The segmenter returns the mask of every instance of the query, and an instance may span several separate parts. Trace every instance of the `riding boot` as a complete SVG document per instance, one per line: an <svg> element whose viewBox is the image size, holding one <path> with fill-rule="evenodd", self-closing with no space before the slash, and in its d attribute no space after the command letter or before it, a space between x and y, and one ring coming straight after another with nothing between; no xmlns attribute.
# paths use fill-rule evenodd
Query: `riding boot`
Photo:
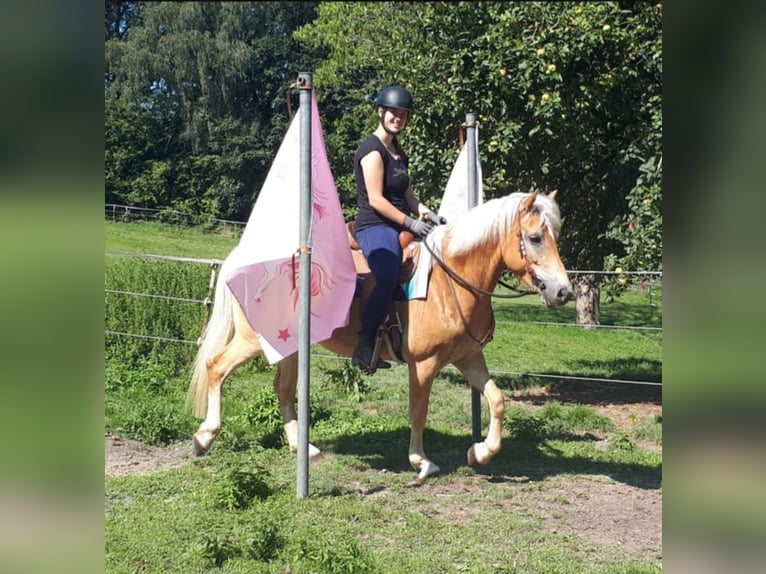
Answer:
<svg viewBox="0 0 766 574"><path fill-rule="evenodd" d="M361 366L368 374L372 374L378 369L390 368L390 363L389 363L378 358L373 367L372 362L374 350L373 345L366 338L362 336L354 350L352 356L352 363Z"/></svg>

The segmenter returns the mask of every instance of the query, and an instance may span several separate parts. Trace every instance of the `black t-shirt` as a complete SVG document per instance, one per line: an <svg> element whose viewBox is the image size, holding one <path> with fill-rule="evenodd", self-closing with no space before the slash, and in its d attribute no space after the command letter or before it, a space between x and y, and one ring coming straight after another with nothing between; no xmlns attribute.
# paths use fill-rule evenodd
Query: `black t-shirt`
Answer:
<svg viewBox="0 0 766 574"><path fill-rule="evenodd" d="M360 146L354 156L354 172L357 191L358 213L356 221L356 229L359 230L381 224L392 226L399 230L404 229L401 225L386 218L376 212L370 205L367 191L360 162L362 158L371 152L376 151L381 155L384 167L384 173L383 196L398 209L407 215L411 213L405 197L405 193L410 184L408 169L409 161L407 156L399 149L399 161L390 155L384 144L374 133L366 139Z"/></svg>

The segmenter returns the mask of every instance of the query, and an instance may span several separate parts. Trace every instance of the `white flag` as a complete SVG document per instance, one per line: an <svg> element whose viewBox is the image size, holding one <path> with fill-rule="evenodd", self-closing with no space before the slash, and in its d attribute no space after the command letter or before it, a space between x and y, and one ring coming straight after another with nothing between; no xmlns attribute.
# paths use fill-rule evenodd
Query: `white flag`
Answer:
<svg viewBox="0 0 766 574"><path fill-rule="evenodd" d="M443 195L438 215L445 217L448 223L469 210L468 199L468 144L466 143L462 148L452 171ZM478 147L478 137L476 137L476 146L477 194L478 204L484 203L482 176Z"/></svg>
<svg viewBox="0 0 766 574"><path fill-rule="evenodd" d="M251 326L258 336L267 360L272 364L297 351L298 341L298 318L300 223L300 114L296 114L273 162L238 246L230 256L234 259L231 271L226 278L229 287L241 306ZM349 312L356 285L356 271L347 238L342 210L328 160L315 96L312 91L311 110L311 192L312 196L311 245L311 298L310 343L314 344L328 339L336 328L346 326L349 320Z"/></svg>

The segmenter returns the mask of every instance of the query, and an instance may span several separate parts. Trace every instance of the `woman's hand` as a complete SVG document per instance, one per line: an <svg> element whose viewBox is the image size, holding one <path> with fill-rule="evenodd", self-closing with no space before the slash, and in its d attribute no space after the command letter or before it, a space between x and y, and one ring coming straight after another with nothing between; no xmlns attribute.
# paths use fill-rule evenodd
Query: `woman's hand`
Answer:
<svg viewBox="0 0 766 574"><path fill-rule="evenodd" d="M421 203L419 203L418 206L418 215L421 219L425 218L430 214L432 214L432 212L428 207Z"/></svg>
<svg viewBox="0 0 766 574"><path fill-rule="evenodd" d="M403 227L414 235L416 239L423 239L432 229L432 225L426 221L421 219L415 219L406 215L402 223Z"/></svg>
<svg viewBox="0 0 766 574"><path fill-rule="evenodd" d="M435 225L442 225L448 223L445 217L437 215L430 211L424 218L430 221Z"/></svg>

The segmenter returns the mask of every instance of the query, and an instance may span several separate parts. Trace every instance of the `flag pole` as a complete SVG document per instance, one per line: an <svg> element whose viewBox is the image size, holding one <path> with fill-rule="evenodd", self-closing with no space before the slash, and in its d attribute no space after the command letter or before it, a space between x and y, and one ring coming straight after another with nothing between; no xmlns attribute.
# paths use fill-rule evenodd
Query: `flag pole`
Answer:
<svg viewBox="0 0 766 574"><path fill-rule="evenodd" d="M302 499L308 497L308 438L310 410L309 394L310 386L310 306L311 266L311 221L312 215L311 150L311 102L313 86L311 73L303 72L298 75L297 86L299 90L300 164L299 180L300 186L299 308L298 327L298 435L297 467L296 488L298 498Z"/></svg>
<svg viewBox="0 0 766 574"><path fill-rule="evenodd" d="M467 174L468 178L467 187L467 208L469 210L478 205L478 179L477 166L476 115L472 113L467 113L465 123L467 154ZM481 393L477 390L472 388L471 399L472 425L472 438L474 442L480 442L482 437L481 418Z"/></svg>

